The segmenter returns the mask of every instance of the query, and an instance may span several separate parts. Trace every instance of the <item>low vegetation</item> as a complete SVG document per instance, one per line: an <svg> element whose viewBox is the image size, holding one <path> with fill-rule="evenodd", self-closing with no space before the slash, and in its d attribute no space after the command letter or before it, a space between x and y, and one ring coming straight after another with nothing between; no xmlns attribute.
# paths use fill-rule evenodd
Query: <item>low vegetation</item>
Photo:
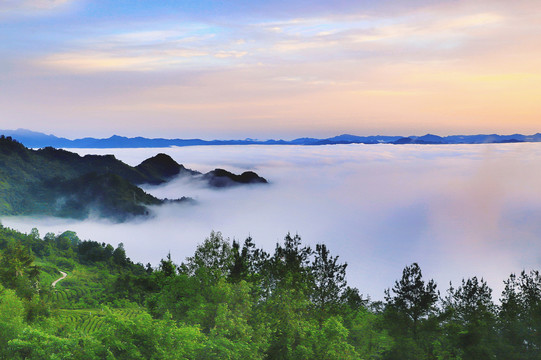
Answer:
<svg viewBox="0 0 541 360"><path fill-rule="evenodd" d="M541 276L537 271L510 276L498 304L493 303L491 290L483 279L470 278L440 294L436 282L424 278L418 264L407 266L395 284L386 291L384 301L371 301L346 283L346 266L321 243L314 248L303 245L299 236L288 235L270 254L256 247L251 237L241 243L223 238L220 233L211 233L183 263L175 264L168 255L157 267L132 262L127 256L122 244L115 248L109 244L80 240L75 233L67 231L59 235L48 233L42 238L36 229L26 235L0 225L0 359L355 359L538 359L541 352ZM69 274L52 289L51 283L61 277L60 270Z"/></svg>

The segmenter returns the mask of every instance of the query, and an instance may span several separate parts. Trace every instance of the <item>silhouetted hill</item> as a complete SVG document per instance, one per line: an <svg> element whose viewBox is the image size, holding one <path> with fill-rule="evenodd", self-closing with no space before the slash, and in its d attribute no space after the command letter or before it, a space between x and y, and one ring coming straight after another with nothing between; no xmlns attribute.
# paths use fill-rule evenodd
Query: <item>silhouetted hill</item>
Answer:
<svg viewBox="0 0 541 360"><path fill-rule="evenodd" d="M414 140L421 142L425 144L441 144L446 143L445 139L442 137L435 135L431 134L427 134L425 135L417 138Z"/></svg>
<svg viewBox="0 0 541 360"><path fill-rule="evenodd" d="M100 174L92 172L70 180L58 181L51 180L45 183L47 190L40 198L44 200L47 206L53 203L52 215L63 217L84 218L94 215L123 221L133 216L142 215L149 215L148 205L160 205L163 201L146 193L140 188L132 184L120 176L112 173Z"/></svg>
<svg viewBox="0 0 541 360"><path fill-rule="evenodd" d="M25 215L36 214L78 218L83 218L93 215L110 218L121 222L132 216L149 214L148 206L161 204L165 201L144 192L138 185L147 184L161 184L176 176L192 176L200 181L205 181L210 187L220 187L259 182L265 182L257 174L249 172L237 175L225 171L216 173L211 172L201 176L199 172L187 169L165 154L159 154L144 161L136 167L132 167L117 159L112 155L90 155L82 156L65 150L48 147L37 150L28 149L10 137L0 136L0 215ZM184 197L175 201L186 201L189 199ZM224 182L221 178L229 180Z"/></svg>
<svg viewBox="0 0 541 360"><path fill-rule="evenodd" d="M150 178L159 179L154 181L147 181L152 184L158 184L164 182L165 180L178 175L196 175L201 173L188 169L174 161L169 155L161 153L157 155L142 162L142 163L135 167L138 171Z"/></svg>
<svg viewBox="0 0 541 360"><path fill-rule="evenodd" d="M419 137L414 136L406 137L401 138L392 142L394 144L400 145L405 144L449 144L449 142L446 142L445 138L435 135L430 134L426 134L426 135Z"/></svg>
<svg viewBox="0 0 541 360"><path fill-rule="evenodd" d="M268 183L266 179L257 175L255 172L249 171L245 172L240 175L236 175L230 172L223 169L216 169L203 175L203 178L207 180L209 185L213 187L221 188L225 187L238 185L243 184L266 184Z"/></svg>
<svg viewBox="0 0 541 360"><path fill-rule="evenodd" d="M393 144L399 144L397 145L406 144L412 144L414 140L412 138L408 137L403 137L393 142Z"/></svg>
<svg viewBox="0 0 541 360"><path fill-rule="evenodd" d="M315 144L350 144L355 143L364 144L368 144L389 143L395 141L401 137L397 136L359 136L347 134L341 134L343 135L336 136L331 138L320 140Z"/></svg>

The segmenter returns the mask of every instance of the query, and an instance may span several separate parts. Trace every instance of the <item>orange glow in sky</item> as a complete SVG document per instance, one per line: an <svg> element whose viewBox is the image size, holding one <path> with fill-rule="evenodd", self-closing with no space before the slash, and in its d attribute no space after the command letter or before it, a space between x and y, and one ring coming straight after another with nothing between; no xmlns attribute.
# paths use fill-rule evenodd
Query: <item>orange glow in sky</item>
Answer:
<svg viewBox="0 0 541 360"><path fill-rule="evenodd" d="M347 1L307 1L227 2L201 1L198 6L182 0L168 5L151 2L65 0L61 1L25 0L0 3L0 113L3 129L25 128L69 137L123 135L216 138L292 138L302 136L332 136L341 133L398 135L500 133L533 133L541 131L541 7L535 1L407 1L399 5L391 1L352 3Z"/></svg>

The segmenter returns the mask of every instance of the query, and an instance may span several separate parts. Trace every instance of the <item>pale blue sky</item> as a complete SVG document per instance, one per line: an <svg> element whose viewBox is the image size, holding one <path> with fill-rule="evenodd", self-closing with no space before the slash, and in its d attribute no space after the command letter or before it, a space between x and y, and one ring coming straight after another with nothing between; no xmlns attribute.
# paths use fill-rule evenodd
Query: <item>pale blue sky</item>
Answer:
<svg viewBox="0 0 541 360"><path fill-rule="evenodd" d="M70 137L124 135L215 138L292 138L300 136L331 136L342 133L369 134L394 134L512 132L532 133L539 131L541 63L541 12L534 2L524 0L434 1L173 1L8 0L0 2L0 113L3 128L25 128Z"/></svg>

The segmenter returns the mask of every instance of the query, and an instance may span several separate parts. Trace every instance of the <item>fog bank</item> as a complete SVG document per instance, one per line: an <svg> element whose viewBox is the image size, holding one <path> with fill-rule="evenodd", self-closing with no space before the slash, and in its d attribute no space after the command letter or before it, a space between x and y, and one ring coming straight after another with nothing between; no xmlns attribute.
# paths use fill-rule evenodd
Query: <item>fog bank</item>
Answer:
<svg viewBox="0 0 541 360"><path fill-rule="evenodd" d="M166 153L187 167L204 172L220 167L236 172L252 170L269 180L270 186L258 185L221 190L209 189L183 179L176 179L165 185L144 188L155 196L171 198L190 196L197 200L197 205L171 204L153 209L155 218L114 225L104 220L79 221L49 218L2 217L2 224L27 232L37 226L42 236L47 232L76 231L81 239L90 239L115 245L122 241L132 261L156 264L170 251L174 260L181 263L212 230L223 232L223 236L242 241L250 234L257 245L272 253L276 243L282 240L287 232L298 233L307 244L325 243L333 254L349 264L347 271L349 284L375 299L382 299L384 289L393 285L405 265L418 261L425 277L435 279L441 292L448 288L448 282L458 283L462 277L483 276L499 297L503 282L510 273L541 266L541 144L526 143L522 144L454 145L368 145L296 146L213 146L158 149L81 149L77 153L110 154L133 166L160 152Z"/></svg>

